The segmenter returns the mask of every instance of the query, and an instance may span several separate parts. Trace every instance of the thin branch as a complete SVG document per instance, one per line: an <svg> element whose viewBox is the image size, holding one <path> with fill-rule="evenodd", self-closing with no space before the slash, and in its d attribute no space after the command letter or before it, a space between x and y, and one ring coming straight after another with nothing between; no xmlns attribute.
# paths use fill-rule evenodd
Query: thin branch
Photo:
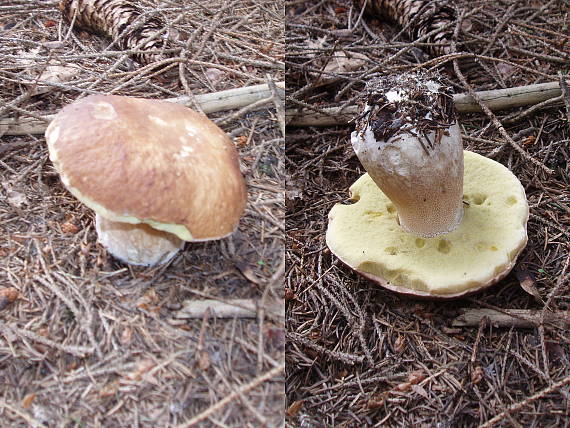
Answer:
<svg viewBox="0 0 570 428"><path fill-rule="evenodd" d="M469 94L491 121L503 137L521 156L541 169L551 175L555 172L541 162L534 158L517 144L509 135L501 123L481 97L476 93L471 84L468 83L459 66L458 60L454 59L453 62L453 67L456 75L463 87L467 89ZM460 30L464 14L462 13L458 18L453 40L452 43L452 51L456 52L456 40ZM558 82L556 82L559 89L560 91L560 86Z"/></svg>
<svg viewBox="0 0 570 428"><path fill-rule="evenodd" d="M33 340L34 341L70 354L82 358L93 353L94 348L81 346L70 346L61 344L26 329L20 328L15 325L9 325L1 321L0 322L0 329L5 330L9 330L18 336Z"/></svg>
<svg viewBox="0 0 570 428"><path fill-rule="evenodd" d="M543 323L550 323L562 327L566 327L570 326L570 311L546 312L544 313L540 310L518 309L506 309L502 312L492 309L474 309L464 310L464 312L452 321L452 327L478 327L483 319L487 317L491 325L503 328L535 328Z"/></svg>
<svg viewBox="0 0 570 428"><path fill-rule="evenodd" d="M274 368L245 385L242 386L223 399L213 405L203 412L177 427L178 428L188 428L193 426L206 419L242 395L256 388L265 382L277 376L284 371L285 367L283 364Z"/></svg>
<svg viewBox="0 0 570 428"><path fill-rule="evenodd" d="M474 92L475 96L469 93L461 94L455 94L453 97L456 108L459 113L479 112L484 111L475 97L485 104L488 109L495 111L510 109L527 105L532 105L561 96L560 82L550 82L548 83L536 84L503 89ZM347 124L360 112L360 106L349 106L343 109L338 107L324 108L317 111L308 111L300 109L290 109L286 110L287 125L300 127L307 126L330 126Z"/></svg>
<svg viewBox="0 0 570 428"><path fill-rule="evenodd" d="M570 385L570 375L560 381L542 390L530 397L526 399L512 405L506 410L497 415L483 424L478 427L481 428L490 428L495 425L502 420L514 413L520 410L524 407L531 404L541 398L547 395L558 391L565 386Z"/></svg>
<svg viewBox="0 0 570 428"><path fill-rule="evenodd" d="M195 99L205 114L210 113L241 108L245 106L257 105L261 100L264 100L263 105L272 101L272 92L268 84L261 84L206 94L196 95ZM55 115L44 116L44 121L27 118L14 118L0 119L0 134L7 135L43 134L45 130ZM189 96L184 96L180 97L165 99L167 101L185 105L191 105L193 101ZM274 85L284 92L285 82L278 82Z"/></svg>

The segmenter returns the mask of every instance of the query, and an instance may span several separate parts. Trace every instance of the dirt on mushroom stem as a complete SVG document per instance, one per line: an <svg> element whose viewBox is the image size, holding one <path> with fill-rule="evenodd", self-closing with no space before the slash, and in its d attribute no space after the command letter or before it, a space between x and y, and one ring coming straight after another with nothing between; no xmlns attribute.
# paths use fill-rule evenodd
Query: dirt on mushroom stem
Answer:
<svg viewBox="0 0 570 428"><path fill-rule="evenodd" d="M428 150L440 141L442 135L447 134L447 129L456 121L456 114L450 89L438 75L428 75L422 72L411 74L397 74L386 76L372 76L368 82L359 103L363 106L363 112L356 121L356 131L362 134L367 127L371 128L377 141L386 141L393 136L405 133L418 137L426 154ZM426 134L433 131L437 131L435 141L430 141Z"/></svg>
<svg viewBox="0 0 570 428"><path fill-rule="evenodd" d="M449 87L443 84L441 79L424 72L390 75L386 77L373 77L366 86L363 97L366 102L364 110L351 137L352 147L371 178L396 206L400 226L403 230L423 238L433 237L451 232L458 227L463 216L462 198L463 184L463 160L461 135L455 116L455 109Z"/></svg>

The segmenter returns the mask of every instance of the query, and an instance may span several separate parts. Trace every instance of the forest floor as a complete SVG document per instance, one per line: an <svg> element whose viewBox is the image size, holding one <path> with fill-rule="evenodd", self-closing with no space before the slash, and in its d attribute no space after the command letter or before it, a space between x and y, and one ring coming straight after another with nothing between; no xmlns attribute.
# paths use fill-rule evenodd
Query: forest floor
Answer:
<svg viewBox="0 0 570 428"><path fill-rule="evenodd" d="M287 425L293 427L469 427L480 426L569 427L570 341L567 335L567 323L529 322L526 328L515 324L503 328L483 319L471 327L453 325L462 312L473 309L535 309L541 317L569 310L570 158L570 99L559 97L552 102L490 113L459 114L465 149L477 152L507 166L522 182L529 202L528 243L513 272L492 288L468 298L447 302L411 300L386 290L358 276L330 253L325 242L328 212L336 204L348 201L348 187L365 172L350 147L351 124L287 128L287 174L286 373ZM424 69L437 70L457 93L487 90L559 81L559 73L568 77L570 49L570 7L566 1L454 1L463 20L454 23L456 45L448 55L431 55L425 44L411 43L396 25L366 14L359 18L360 8L348 1L334 0L317 2L290 1L286 5L287 108L322 113L324 108L350 106L357 102L370 71L387 74ZM512 142L491 122L496 117ZM522 288L520 278L531 276L532 280Z"/></svg>
<svg viewBox="0 0 570 428"><path fill-rule="evenodd" d="M264 0L214 1L204 4L184 0L136 2L143 10L143 20L156 15L165 21L174 45L161 69L140 66L111 45L110 39L83 31L71 30L61 17L57 1L8 0L0 5L0 119L36 119L40 130L14 136L14 127L2 127L0 148L0 425L4 427L163 427L194 426L271 427L283 424L284 358L283 278L284 274L284 137L278 112L283 101L278 94L252 108L208 114L233 138L248 188L248 203L237 232L224 240L202 243L188 243L183 251L165 265L153 268L132 267L113 259L97 241L93 213L65 190L49 159L43 132L49 118L65 105L94 92L158 99L197 95L284 80L284 36L282 3ZM258 303L257 315L252 319L184 318L183 307L186 302L203 299L250 299ZM72 75L48 86L33 84L48 66L60 66Z"/></svg>

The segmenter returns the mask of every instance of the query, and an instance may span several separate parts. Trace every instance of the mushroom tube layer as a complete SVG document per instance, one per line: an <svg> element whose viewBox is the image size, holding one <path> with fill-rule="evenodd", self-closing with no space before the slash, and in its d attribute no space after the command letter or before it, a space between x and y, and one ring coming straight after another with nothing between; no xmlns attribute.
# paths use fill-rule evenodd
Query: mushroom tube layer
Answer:
<svg viewBox="0 0 570 428"><path fill-rule="evenodd" d="M469 151L464 151L464 199L466 203L464 217L458 228L446 235L433 238L420 238L405 231L398 225L396 209L394 205L366 173L350 187L351 198L355 203L348 205L337 204L331 209L326 239L328 247L339 259L359 273L387 288L401 293L424 297L454 298L480 290L497 282L513 268L517 257L527 243L526 225L528 218L528 206L524 190L517 178L504 166L494 161Z"/></svg>

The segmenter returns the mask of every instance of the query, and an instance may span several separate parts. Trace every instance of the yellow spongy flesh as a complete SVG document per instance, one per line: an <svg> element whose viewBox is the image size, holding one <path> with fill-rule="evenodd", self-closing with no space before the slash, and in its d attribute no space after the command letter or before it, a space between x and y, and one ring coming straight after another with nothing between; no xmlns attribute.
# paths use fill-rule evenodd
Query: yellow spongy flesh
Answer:
<svg viewBox="0 0 570 428"><path fill-rule="evenodd" d="M464 217L459 227L452 232L438 237L424 239L403 231L398 224L396 208L366 173L350 187L351 198L355 203L349 205L337 204L330 212L326 240L331 251L345 263L358 271L381 278L404 290L416 290L435 295L442 295L458 293L490 284L511 269L527 241L526 226L528 218L528 206L524 190L517 178L505 167L499 163L472 152L464 151Z"/></svg>

